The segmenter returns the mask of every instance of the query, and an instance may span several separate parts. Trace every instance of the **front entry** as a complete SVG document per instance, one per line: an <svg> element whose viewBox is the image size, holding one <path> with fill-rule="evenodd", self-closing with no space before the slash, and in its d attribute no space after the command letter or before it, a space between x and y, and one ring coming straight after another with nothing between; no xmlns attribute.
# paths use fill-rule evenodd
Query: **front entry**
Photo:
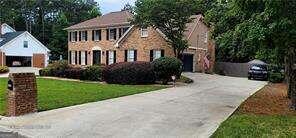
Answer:
<svg viewBox="0 0 296 138"><path fill-rule="evenodd" d="M193 54L183 54L182 63L183 61L183 71L186 72L193 72Z"/></svg>
<svg viewBox="0 0 296 138"><path fill-rule="evenodd" d="M100 65L101 63L101 50L94 50L93 53L93 65Z"/></svg>

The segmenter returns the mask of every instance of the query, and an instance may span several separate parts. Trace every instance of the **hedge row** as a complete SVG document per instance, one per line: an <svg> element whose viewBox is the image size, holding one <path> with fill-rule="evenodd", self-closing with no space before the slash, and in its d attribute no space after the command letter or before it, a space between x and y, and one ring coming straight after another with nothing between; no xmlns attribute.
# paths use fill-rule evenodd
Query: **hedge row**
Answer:
<svg viewBox="0 0 296 138"><path fill-rule="evenodd" d="M71 66L65 61L61 61L50 64L47 68L40 70L40 76L51 76L68 78L95 81L105 81L111 84L151 84L157 81L162 81L163 84L167 84L167 82L171 81L171 76L180 77L182 69L182 62L175 58L166 57L162 57L152 62L127 62L117 63L107 66L103 68L99 66L91 66L84 68Z"/></svg>

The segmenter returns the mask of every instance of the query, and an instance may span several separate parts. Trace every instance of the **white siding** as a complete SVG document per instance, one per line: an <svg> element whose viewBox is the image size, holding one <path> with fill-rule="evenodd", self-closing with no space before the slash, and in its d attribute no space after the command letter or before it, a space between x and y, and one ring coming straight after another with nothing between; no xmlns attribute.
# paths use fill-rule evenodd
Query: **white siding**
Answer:
<svg viewBox="0 0 296 138"><path fill-rule="evenodd" d="M1 26L2 28L1 33L4 34L10 32L15 32L15 30L6 24L2 24Z"/></svg>
<svg viewBox="0 0 296 138"><path fill-rule="evenodd" d="M48 52L49 54L49 50L42 45L39 41L34 38L27 32L25 32L13 40L1 47L1 51L5 52L5 55L8 56L25 56L32 57L34 53L39 54L45 54L45 66L47 66L49 57ZM28 41L28 48L24 48L24 41Z"/></svg>

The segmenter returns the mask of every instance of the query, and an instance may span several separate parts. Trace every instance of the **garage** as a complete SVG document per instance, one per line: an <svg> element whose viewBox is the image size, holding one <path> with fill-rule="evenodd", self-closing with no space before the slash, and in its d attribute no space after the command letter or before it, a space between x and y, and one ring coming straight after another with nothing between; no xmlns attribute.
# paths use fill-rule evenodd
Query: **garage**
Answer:
<svg viewBox="0 0 296 138"><path fill-rule="evenodd" d="M193 72L193 54L183 54L182 60L183 64L183 71L186 72Z"/></svg>
<svg viewBox="0 0 296 138"><path fill-rule="evenodd" d="M9 67L31 67L32 65L32 57L20 56L6 56L6 65Z"/></svg>

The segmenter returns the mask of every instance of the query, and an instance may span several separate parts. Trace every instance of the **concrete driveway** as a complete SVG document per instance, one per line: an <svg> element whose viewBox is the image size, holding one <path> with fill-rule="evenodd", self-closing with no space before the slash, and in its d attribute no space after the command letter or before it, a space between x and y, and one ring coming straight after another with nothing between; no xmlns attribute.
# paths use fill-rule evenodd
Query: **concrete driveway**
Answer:
<svg viewBox="0 0 296 138"><path fill-rule="evenodd" d="M213 75L187 73L186 75L194 79L195 83L189 85L175 88L171 88L154 92L140 94L92 103L60 109L37 113L15 118L2 117L0 124L3 128L13 130L30 137L127 137L131 138L146 137L208 137L216 130L220 123L230 116L235 110L244 100L266 84L266 82L256 81L250 81L244 78L237 78Z"/></svg>
<svg viewBox="0 0 296 138"><path fill-rule="evenodd" d="M5 74L0 74L0 77L8 77L9 73L26 73L35 73L35 75L39 75L39 70L40 70L39 68L31 67L9 67L9 71L10 72Z"/></svg>

